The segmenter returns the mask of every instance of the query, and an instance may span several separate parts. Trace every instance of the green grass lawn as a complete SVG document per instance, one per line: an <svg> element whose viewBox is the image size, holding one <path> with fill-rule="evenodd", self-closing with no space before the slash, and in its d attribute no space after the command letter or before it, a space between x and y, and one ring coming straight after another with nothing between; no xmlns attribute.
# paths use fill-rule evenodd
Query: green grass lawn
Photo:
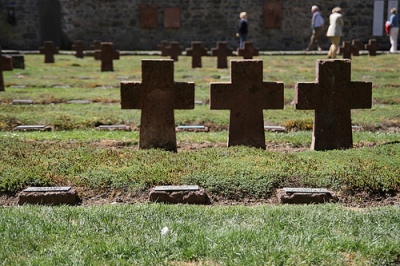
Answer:
<svg viewBox="0 0 400 266"><path fill-rule="evenodd" d="M227 147L229 112L209 110L209 82L230 82L230 69L216 69L216 57L203 58L203 69L190 69L190 58L181 56L175 64L175 81L195 82L196 100L204 102L193 110L175 110L175 124L209 125L212 131L205 133L177 132L178 153L138 149L139 132L99 131L94 127L104 124L127 124L136 130L140 125L140 110L120 110L119 86L121 80L141 80L140 59L160 59L156 56L123 56L114 63L115 72L100 72L100 62L90 58L78 59L69 55L56 55L56 64L43 64L43 55L25 55L26 69L4 72L5 92L0 92L0 196L12 195L29 186L56 186L71 185L91 195L121 193L125 195L145 192L155 185L197 184L204 188L210 195L237 202L245 199L266 200L274 196L275 189L287 186L324 187L336 191L339 197L339 204L312 206L175 206L155 204L111 205L83 207L46 207L30 206L0 208L0 264L9 265L285 265L393 265L399 264L400 248L399 238L400 212L399 205L351 210L340 205L344 197L355 205L372 196L382 198L398 194L400 187L400 134L400 79L398 73L400 56L388 55L354 57L352 63L352 81L373 81L373 109L352 111L352 124L364 128L353 133L354 149L320 152L310 151L313 112L295 110L292 104L295 82L311 82L315 80L315 61L319 56L260 56L264 63L264 81L282 81L285 85L285 110L264 110L264 124L289 126L293 130L286 133L265 133L267 150L244 147ZM44 124L54 127L51 132L18 132L11 129L20 124ZM13 99L33 99L37 105L11 105ZM67 104L72 99L92 100L89 105ZM162 227L169 227L168 234L161 235Z"/></svg>

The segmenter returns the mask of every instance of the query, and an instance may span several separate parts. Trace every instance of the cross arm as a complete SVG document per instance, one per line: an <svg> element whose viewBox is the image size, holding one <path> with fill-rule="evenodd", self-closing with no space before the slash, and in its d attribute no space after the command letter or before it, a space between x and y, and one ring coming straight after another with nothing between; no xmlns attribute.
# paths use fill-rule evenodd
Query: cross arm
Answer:
<svg viewBox="0 0 400 266"><path fill-rule="evenodd" d="M141 83L137 82L127 81L122 81L120 85L121 104L121 108L124 109L141 109L141 95L140 91Z"/></svg>
<svg viewBox="0 0 400 266"><path fill-rule="evenodd" d="M311 110L316 108L318 99L318 90L319 84L315 83L296 83L295 86L295 108L301 110Z"/></svg>

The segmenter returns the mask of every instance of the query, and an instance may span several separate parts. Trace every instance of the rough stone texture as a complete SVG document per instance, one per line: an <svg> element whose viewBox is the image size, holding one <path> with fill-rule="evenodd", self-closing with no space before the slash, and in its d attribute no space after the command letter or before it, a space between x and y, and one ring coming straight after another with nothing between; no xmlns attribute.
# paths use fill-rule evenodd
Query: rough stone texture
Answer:
<svg viewBox="0 0 400 266"><path fill-rule="evenodd" d="M316 150L327 150L351 148L353 145L351 119L351 109L371 108L372 104L372 82L351 82L351 60L316 60L316 83L295 83L295 108L302 110L315 110L315 114L311 149Z"/></svg>
<svg viewBox="0 0 400 266"><path fill-rule="evenodd" d="M279 189L276 193L279 202L283 204L313 204L328 203L334 201L335 201L335 196L332 192L326 193L286 193L283 189Z"/></svg>
<svg viewBox="0 0 400 266"><path fill-rule="evenodd" d="M379 46L376 39L371 39L367 42L369 43L365 45L365 49L368 50L370 56L375 56L377 55L377 51L379 48Z"/></svg>
<svg viewBox="0 0 400 266"><path fill-rule="evenodd" d="M139 147L143 149L159 148L170 151L177 151L176 136L174 114L174 109L194 109L194 83L178 82L174 82L174 60L142 60L142 83L136 82L121 82L121 105L122 109L141 109L140 136L139 143Z"/></svg>
<svg viewBox="0 0 400 266"><path fill-rule="evenodd" d="M212 51L212 56L217 56L217 68L228 68L227 59L228 56L232 56L233 54L233 53L232 49L228 48L228 46L227 42L217 42L217 48L212 48L211 53Z"/></svg>
<svg viewBox="0 0 400 266"><path fill-rule="evenodd" d="M242 48L238 48L237 52L238 54L238 56L243 56L243 59L252 59L254 55L255 56L259 55L259 50L253 47L253 43L248 41L244 42L244 47Z"/></svg>
<svg viewBox="0 0 400 266"><path fill-rule="evenodd" d="M84 52L85 46L83 42L83 41L78 40L76 41L75 41L72 47L75 51L75 57L78 58L84 58Z"/></svg>
<svg viewBox="0 0 400 266"><path fill-rule="evenodd" d="M201 68L202 66L202 59L201 61L202 56L206 56L207 54L207 49L203 48L203 44L200 42L192 42L191 47L186 49L187 55L192 57L192 68Z"/></svg>
<svg viewBox="0 0 400 266"><path fill-rule="evenodd" d="M350 42L348 41L343 41L342 44L342 46L340 46L340 54L342 54L344 60L345 59L351 59L352 51L352 46Z"/></svg>
<svg viewBox="0 0 400 266"><path fill-rule="evenodd" d="M284 84L280 82L263 82L263 60L233 60L231 63L231 83L210 83L210 108L214 110L222 110L226 109L230 110L230 117L228 146L234 146L241 145L265 149L265 140L263 114L263 109L283 109L284 105Z"/></svg>
<svg viewBox="0 0 400 266"><path fill-rule="evenodd" d="M307 0L280 1L281 9L272 8L264 15L264 5L272 3L272 0L244 0L240 1L216 0L198 0L194 1L172 0L160 0L151 2L157 4L157 21L156 28L142 28L140 21L140 4L148 4L150 1L136 0L87 0L83 1L73 0L57 0L60 4L62 38L61 49L69 48L74 40L83 40L86 44L98 39L114 43L119 50L155 50L160 40L176 40L184 47L188 47L193 40L201 40L207 49L213 47L217 41L225 41L236 50L238 46L238 41L234 36L237 30L240 11L247 11L249 15L249 39L258 47L263 50L303 50L307 45L311 34L310 23L311 17L310 8L314 3ZM41 30L41 21L46 17L46 12L39 12L38 3L43 0L31 0L29 1L14 1L17 22L14 26L7 23L7 12L1 12L0 35L3 48L10 49L36 49L45 40ZM371 36L372 29L374 1L356 0L326 0L317 2L327 25L332 8L338 5L342 6L345 22L343 39L349 40L357 38L366 44L369 38L378 38L379 43L389 50L390 44L387 36ZM164 10L169 7L180 7L180 28L164 28ZM328 38L323 37L323 48L328 49L330 42ZM7 1L0 1L0 10L6 10ZM282 27L277 28L279 21ZM385 21L387 16L385 7Z"/></svg>
<svg viewBox="0 0 400 266"><path fill-rule="evenodd" d="M79 198L75 189L72 188L67 191L40 192L20 192L18 198L18 204L21 205L28 204L49 205L53 206L58 205L75 205L79 203Z"/></svg>
<svg viewBox="0 0 400 266"><path fill-rule="evenodd" d="M101 56L100 54L101 60L101 71L103 72L110 71L114 71L113 64L113 60L118 60L119 58L119 51L114 51L112 43L101 43Z"/></svg>
<svg viewBox="0 0 400 266"><path fill-rule="evenodd" d="M170 43L166 48L166 55L168 56L175 61L178 61L178 56L182 54L182 50L179 45L178 42L172 41L174 42L170 42Z"/></svg>
<svg viewBox="0 0 400 266"><path fill-rule="evenodd" d="M1 66L3 71L12 71L13 69L13 61L11 56L7 55L2 55L2 59L1 62L2 66Z"/></svg>
<svg viewBox="0 0 400 266"><path fill-rule="evenodd" d="M40 53L45 55L44 63L55 63L54 54L58 54L59 50L58 51L58 47L56 47L52 41L45 41L44 44L44 46L39 48L40 52Z"/></svg>
<svg viewBox="0 0 400 266"><path fill-rule="evenodd" d="M149 200L153 202L157 202L175 204L192 204L203 205L209 203L209 198L205 190L201 189L197 191L156 191L152 189L149 194Z"/></svg>
<svg viewBox="0 0 400 266"><path fill-rule="evenodd" d="M352 42L351 52L353 56L360 56L359 51L363 49L363 46L360 40L358 39L353 39Z"/></svg>

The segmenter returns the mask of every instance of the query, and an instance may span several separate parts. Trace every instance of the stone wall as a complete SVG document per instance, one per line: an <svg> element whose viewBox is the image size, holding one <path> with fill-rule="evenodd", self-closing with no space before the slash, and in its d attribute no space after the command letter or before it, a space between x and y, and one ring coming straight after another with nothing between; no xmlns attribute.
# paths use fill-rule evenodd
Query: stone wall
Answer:
<svg viewBox="0 0 400 266"><path fill-rule="evenodd" d="M16 25L7 24L7 6L10 1L2 0L0 4L0 40L2 47L10 49L37 49L43 42L47 31L55 32L59 31L60 38L54 38L62 49L69 49L72 42L79 39L89 44L94 40L112 41L117 49L124 50L155 50L161 40L177 41L184 47L189 47L191 41L202 41L207 48L215 47L217 41L228 41L231 47L236 48L238 41L235 37L240 11L247 11L249 16L249 34L248 39L254 42L256 46L263 50L300 50L306 48L310 35L310 7L314 4L319 5L327 23L331 9L337 5L342 7L345 21L344 40L349 40L357 38L364 42L372 38L373 0L326 0L322 1L296 0L282 0L282 28L264 28L264 0L153 0L34 0L16 1L15 5ZM140 4L152 4L157 5L157 18L156 27L150 29L141 27L140 18ZM164 9L168 7L180 7L180 28L164 28ZM49 1L58 3L60 7L61 30L56 27L57 21L46 24L45 21L51 21L57 13L44 9ZM389 47L388 37L383 36L377 39L384 46ZM324 38L324 47L328 49L329 43L328 39Z"/></svg>

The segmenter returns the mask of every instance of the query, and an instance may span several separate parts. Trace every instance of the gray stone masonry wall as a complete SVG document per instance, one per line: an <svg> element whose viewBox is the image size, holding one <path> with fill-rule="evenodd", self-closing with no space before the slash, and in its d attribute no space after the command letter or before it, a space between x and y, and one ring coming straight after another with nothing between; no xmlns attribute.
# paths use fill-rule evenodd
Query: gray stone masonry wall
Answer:
<svg viewBox="0 0 400 266"><path fill-rule="evenodd" d="M253 42L255 46L263 50L301 50L306 48L311 33L310 24L311 17L310 8L313 4L319 5L327 27L329 23L329 16L333 7L337 5L342 7L345 24L343 40L360 39L364 44L372 37L373 10L374 0L320 0L316 1L304 0L282 0L282 27L278 29L265 29L264 24L264 0L153 0L53 0L59 1L61 8L62 41L59 45L61 49L70 49L72 42L76 40L82 40L88 45L94 40L99 40L113 42L116 49L123 50L155 50L161 40L178 41L183 48L190 47L191 41L202 41L205 47L209 49L215 47L217 41L227 41L230 47L237 48L238 40L235 36L241 10L249 14L249 31L248 40ZM43 44L40 21L39 2L45 0L34 0L16 1L15 12L17 21L17 25L8 25L7 18L7 0L2 0L0 4L0 44L6 49L36 49ZM139 14L139 4L154 4L158 5L157 28L153 29L144 29L140 27ZM165 7L179 7L181 12L181 27L177 29L170 29L164 28L164 11ZM387 36L377 38L382 47L387 50L390 45ZM323 38L323 45L326 50L329 46L328 38Z"/></svg>

